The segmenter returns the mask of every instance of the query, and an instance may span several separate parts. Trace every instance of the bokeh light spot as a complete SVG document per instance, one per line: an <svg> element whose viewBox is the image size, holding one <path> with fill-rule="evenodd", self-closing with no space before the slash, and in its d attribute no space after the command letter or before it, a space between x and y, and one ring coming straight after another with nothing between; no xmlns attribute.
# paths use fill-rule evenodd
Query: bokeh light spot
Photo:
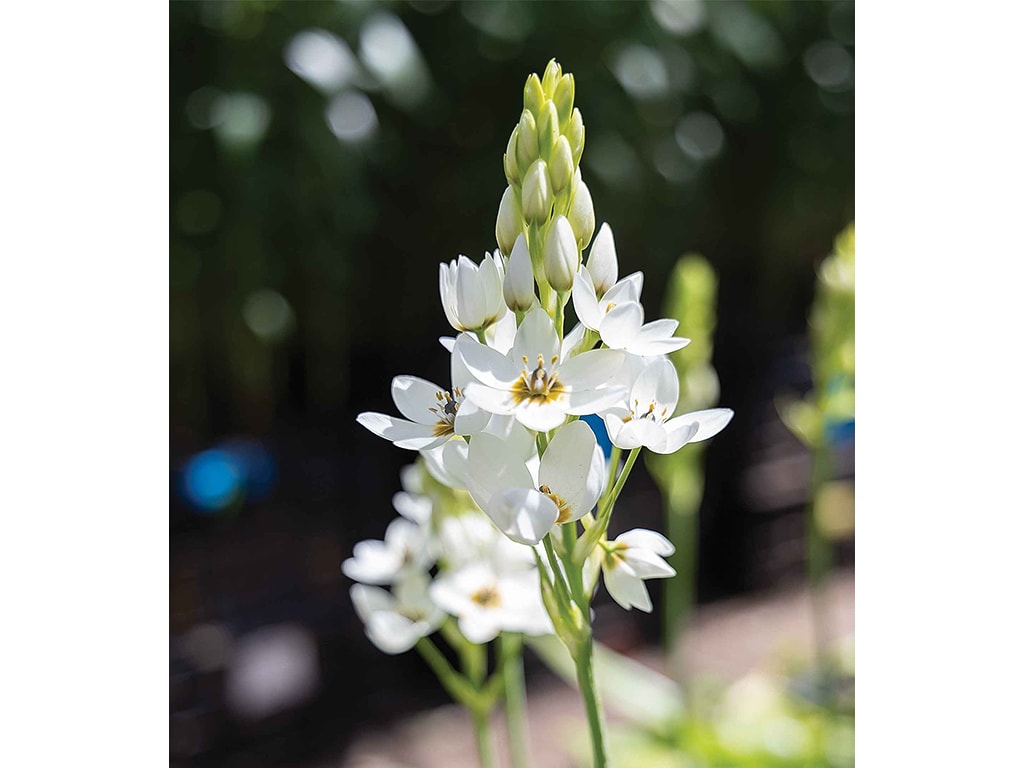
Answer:
<svg viewBox="0 0 1024 768"><path fill-rule="evenodd" d="M243 319L252 332L264 341L275 342L287 338L294 326L294 316L290 305L280 293L269 289L263 289L254 292L247 297L242 309Z"/></svg>
<svg viewBox="0 0 1024 768"><path fill-rule="evenodd" d="M664 61L657 51L639 44L632 44L625 47L614 56L612 70L622 87L632 96L639 99L653 99L664 95L669 89L669 76Z"/></svg>
<svg viewBox="0 0 1024 768"><path fill-rule="evenodd" d="M848 90L853 84L853 73L854 69L852 56L840 45L831 41L821 41L808 48L803 57L804 68L813 81L823 89L836 92Z"/></svg>
<svg viewBox="0 0 1024 768"><path fill-rule="evenodd" d="M358 72L358 61L345 41L322 29L309 29L299 33L288 43L284 56L286 64L291 71L315 87L327 93L334 93L349 84Z"/></svg>
<svg viewBox="0 0 1024 768"><path fill-rule="evenodd" d="M706 15L701 0L653 0L650 6L651 13L659 25L666 31L676 35L685 36L693 34L701 29L705 25Z"/></svg>
<svg viewBox="0 0 1024 768"><path fill-rule="evenodd" d="M359 91L346 91L333 98L327 107L325 116L332 132L342 141L356 143L365 140L376 131L378 123L376 112L369 98Z"/></svg>
<svg viewBox="0 0 1024 768"><path fill-rule="evenodd" d="M222 95L213 103L212 114L213 125L218 138L227 146L240 149L248 149L258 144L265 134L271 118L271 111L267 101L258 95L241 92L235 92Z"/></svg>
<svg viewBox="0 0 1024 768"><path fill-rule="evenodd" d="M389 97L402 107L409 108L416 106L426 98L430 89L430 80L425 63L411 34L398 17L387 13L377 13L365 22L361 30L359 54L361 60L367 68L383 85Z"/></svg>
<svg viewBox="0 0 1024 768"><path fill-rule="evenodd" d="M226 508L237 496L240 490L242 474L233 458L227 451L212 449L200 453L191 458L184 468L184 491L187 498L194 506L203 511L216 511Z"/></svg>
<svg viewBox="0 0 1024 768"><path fill-rule="evenodd" d="M676 140L682 150L693 159L701 161L713 159L721 152L724 142L724 134L721 126L717 119L708 113L700 112L693 112L683 117L676 128L675 134Z"/></svg>

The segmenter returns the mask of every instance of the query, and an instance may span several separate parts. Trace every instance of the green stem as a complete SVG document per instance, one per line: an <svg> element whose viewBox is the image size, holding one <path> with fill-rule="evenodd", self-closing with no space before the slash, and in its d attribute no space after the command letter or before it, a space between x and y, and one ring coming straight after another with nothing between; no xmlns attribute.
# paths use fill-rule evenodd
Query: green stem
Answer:
<svg viewBox="0 0 1024 768"><path fill-rule="evenodd" d="M638 447L631 450L627 458L625 465L614 486L602 502L599 508L597 518L599 522L606 520L620 493L640 453L641 448Z"/></svg>
<svg viewBox="0 0 1024 768"><path fill-rule="evenodd" d="M490 731L490 723L487 709L479 707L471 708L472 718L481 768L494 768L495 765L492 746L492 739Z"/></svg>
<svg viewBox="0 0 1024 768"><path fill-rule="evenodd" d="M504 682L506 701L506 716L510 750L513 768L529 768L530 764L528 745L529 741L526 713L526 694L522 655L522 636L515 633L502 633L499 637L502 673L504 677Z"/></svg>
<svg viewBox="0 0 1024 768"><path fill-rule="evenodd" d="M419 640L415 647L428 664L452 699L470 709L474 708L478 702L478 696L472 685L461 675L454 670L433 642L428 638L424 637Z"/></svg>
<svg viewBox="0 0 1024 768"><path fill-rule="evenodd" d="M481 343L485 345L487 344L485 332L485 329L479 329L474 332L476 336Z"/></svg>
<svg viewBox="0 0 1024 768"><path fill-rule="evenodd" d="M580 651L576 660L577 676L580 690L583 697L586 710L593 755L593 768L604 768L608 765L604 718L601 709L594 677L593 654L593 636L588 636L584 642L580 643Z"/></svg>
<svg viewBox="0 0 1024 768"><path fill-rule="evenodd" d="M552 576L556 592L566 611L565 615L567 616L571 613L570 608L572 601L571 594L561 570L558 566L559 559L554 551L550 533L543 538L544 548L553 574Z"/></svg>

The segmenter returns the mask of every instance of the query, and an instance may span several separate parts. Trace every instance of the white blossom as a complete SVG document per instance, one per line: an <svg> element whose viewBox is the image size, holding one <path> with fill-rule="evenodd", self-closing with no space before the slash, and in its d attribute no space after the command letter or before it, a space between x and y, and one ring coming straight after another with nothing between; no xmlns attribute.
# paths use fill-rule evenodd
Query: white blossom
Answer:
<svg viewBox="0 0 1024 768"><path fill-rule="evenodd" d="M634 607L646 612L652 611L652 604L644 580L654 578L668 578L675 575L675 570L664 561L663 557L673 554L674 546L662 535L646 529L634 529L621 535L614 541L606 545L601 563L605 584L611 597L621 606L629 610Z"/></svg>
<svg viewBox="0 0 1024 768"><path fill-rule="evenodd" d="M353 556L344 561L342 569L346 576L356 581L368 584L389 584L407 574L426 570L433 562L432 550L427 530L403 518L397 518L388 525L384 540L369 540L358 542L353 549Z"/></svg>
<svg viewBox="0 0 1024 768"><path fill-rule="evenodd" d="M733 417L732 409L718 408L697 411L670 418L678 403L679 383L675 368L668 360L661 358L653 361L638 375L629 395L628 408L613 408L603 418L612 444L623 449L631 449L643 446L657 453L666 454L673 453L689 442L697 442L711 438L723 429Z"/></svg>
<svg viewBox="0 0 1024 768"><path fill-rule="evenodd" d="M502 297L503 264L499 258L486 254L479 266L463 255L447 264L440 264L439 281L441 301L447 318L452 327L458 331L473 331L482 330L498 320L507 310Z"/></svg>
<svg viewBox="0 0 1024 768"><path fill-rule="evenodd" d="M409 576L395 585L393 592L363 584L355 584L350 591L350 596L357 613L364 623L367 636L381 651L390 654L398 654L410 650L419 639L433 633L445 619L445 613L430 599L427 588L430 578L421 572Z"/></svg>

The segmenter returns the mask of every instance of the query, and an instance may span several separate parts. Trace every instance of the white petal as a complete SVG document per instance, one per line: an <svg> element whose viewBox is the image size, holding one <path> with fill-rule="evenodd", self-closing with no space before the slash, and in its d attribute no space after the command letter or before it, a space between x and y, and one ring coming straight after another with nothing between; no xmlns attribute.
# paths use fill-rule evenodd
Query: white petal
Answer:
<svg viewBox="0 0 1024 768"><path fill-rule="evenodd" d="M423 496L415 496L404 491L396 493L393 497L392 502L396 511L405 518L419 524L428 522L431 516L433 504L429 497Z"/></svg>
<svg viewBox="0 0 1024 768"><path fill-rule="evenodd" d="M463 439L451 439L442 446L426 451L421 451L427 470L431 476L441 484L451 488L465 490L469 471L468 466L468 445Z"/></svg>
<svg viewBox="0 0 1024 768"><path fill-rule="evenodd" d="M413 450L421 450L439 444L432 427L374 412L363 412L357 416L357 422L375 434L391 441L398 447Z"/></svg>
<svg viewBox="0 0 1024 768"><path fill-rule="evenodd" d="M423 622L414 622L407 618L396 613L378 613L371 616L365 627L367 636L379 650L392 655L403 653L411 649L419 639L429 632L429 627Z"/></svg>
<svg viewBox="0 0 1024 768"><path fill-rule="evenodd" d="M605 344L614 349L621 349L627 346L632 341L639 331L643 322L643 310L640 304L635 302L626 302L617 305L608 312L602 320L600 328L601 337Z"/></svg>
<svg viewBox="0 0 1024 768"><path fill-rule="evenodd" d="M491 256L486 256L481 262L478 274L479 280L479 286L485 311L485 320L490 320L491 322L502 314L505 308L502 293L502 270Z"/></svg>
<svg viewBox="0 0 1024 768"><path fill-rule="evenodd" d="M642 446L660 453L666 441L666 434L664 426L647 419L634 419L625 423L625 424L612 441L614 445L624 449L631 449Z"/></svg>
<svg viewBox="0 0 1024 768"><path fill-rule="evenodd" d="M456 341L455 337L442 336L444 337L439 337L438 341L448 352L452 352Z"/></svg>
<svg viewBox="0 0 1024 768"><path fill-rule="evenodd" d="M442 388L431 382L414 376L403 375L393 378L391 389L392 396L396 405L403 416L417 423L433 426L438 420L437 416L431 413L429 409L438 405L437 395L442 392Z"/></svg>
<svg viewBox="0 0 1024 768"><path fill-rule="evenodd" d="M679 337L672 337L665 339L646 339L638 335L632 339L624 349L629 352L646 357L668 355L685 347L690 343L690 339Z"/></svg>
<svg viewBox="0 0 1024 768"><path fill-rule="evenodd" d="M499 628L486 611L481 611L467 614L459 619L459 629L466 639L475 644L484 644L489 642L497 636L500 630Z"/></svg>
<svg viewBox="0 0 1024 768"><path fill-rule="evenodd" d="M604 479L603 455L598 447L596 438L590 427L584 421L575 421L566 425L555 434L541 459L538 480L540 484L548 486L552 492L562 498L569 508L569 520L576 520L591 510L599 497ZM601 463L595 468L595 450L601 457Z"/></svg>
<svg viewBox="0 0 1024 768"><path fill-rule="evenodd" d="M679 390L678 374L673 364L666 359L658 359L651 362L637 378L630 393L630 405L635 417L645 416L652 402L655 406L654 414L657 419L665 419L671 416L678 402Z"/></svg>
<svg viewBox="0 0 1024 768"><path fill-rule="evenodd" d="M587 265L593 278L593 284L597 291L603 294L611 288L617 280L618 272L617 258L612 230L607 223L603 223L593 242L588 259Z"/></svg>
<svg viewBox="0 0 1024 768"><path fill-rule="evenodd" d="M517 406L513 398L510 387L497 389L477 382L472 382L465 387L466 398L484 411L494 414L508 415L515 412Z"/></svg>
<svg viewBox="0 0 1024 768"><path fill-rule="evenodd" d="M610 595L619 605L628 610L634 607L646 612L651 612L653 606L643 580L636 576L628 564L624 563L618 563L612 567L604 567L604 581Z"/></svg>
<svg viewBox="0 0 1024 768"><path fill-rule="evenodd" d="M361 584L357 584L350 588L350 597L357 614L365 624L373 614L381 612L394 610L396 602L394 597L386 590Z"/></svg>
<svg viewBox="0 0 1024 768"><path fill-rule="evenodd" d="M676 571L670 566L658 555L648 550L640 548L628 548L623 554L626 560L637 576L642 579L661 578L669 578L676 575Z"/></svg>
<svg viewBox="0 0 1024 768"><path fill-rule="evenodd" d="M349 578L367 584L390 584L398 573L402 566L401 554L383 542L378 540L359 541L353 548L353 557L345 560L342 565L342 571Z"/></svg>
<svg viewBox="0 0 1024 768"><path fill-rule="evenodd" d="M466 479L468 488L475 502L486 511L492 496L505 490L515 488L533 488L533 479L525 465L515 453L500 439L487 433L481 433L472 438L469 448L469 472Z"/></svg>
<svg viewBox="0 0 1024 768"><path fill-rule="evenodd" d="M647 529L636 528L622 534L615 539L615 543L622 543L631 548L641 548L662 556L671 556L675 551L675 547L669 540L660 533Z"/></svg>
<svg viewBox="0 0 1024 768"><path fill-rule="evenodd" d="M602 412L612 408L624 410L628 392L624 387L603 387L598 389L575 392L570 392L567 398L566 412L575 415L582 415Z"/></svg>
<svg viewBox="0 0 1024 768"><path fill-rule="evenodd" d="M514 341L517 328L515 313L507 311L486 330L485 337L489 346L506 356Z"/></svg>
<svg viewBox="0 0 1024 768"><path fill-rule="evenodd" d="M523 319L517 331L510 355L511 359L518 365L524 355L531 370L536 364L538 355L542 355L547 366L558 353L561 346L552 321L543 309L537 308L529 312Z"/></svg>
<svg viewBox="0 0 1024 768"><path fill-rule="evenodd" d="M485 296L482 287L477 265L465 256L460 255L456 272L455 288L456 310L461 325L468 330L473 330L483 327L486 316Z"/></svg>
<svg viewBox="0 0 1024 768"><path fill-rule="evenodd" d="M442 306L448 321L453 328L460 331L465 330L459 321L455 305L455 287L454 283L455 273L455 261L450 264L441 263L439 267L439 287Z"/></svg>
<svg viewBox="0 0 1024 768"><path fill-rule="evenodd" d="M491 412L481 409L479 405L466 398L460 404L453 424L455 433L462 436L475 434L486 427L491 417Z"/></svg>
<svg viewBox="0 0 1024 768"><path fill-rule="evenodd" d="M699 442L715 436L730 422L734 414L733 410L726 408L715 408L687 413L676 418L680 420L695 421L700 425L697 432L690 442Z"/></svg>
<svg viewBox="0 0 1024 768"><path fill-rule="evenodd" d="M498 389L508 389L518 379L522 370L504 355L489 347L473 340L467 336L467 342L457 341L453 354L460 354L465 367L476 380L490 387Z"/></svg>
<svg viewBox="0 0 1024 768"><path fill-rule="evenodd" d="M586 267L582 267L579 271L572 290L572 301L578 318L583 325L595 331L599 329L602 316L594 286L589 273Z"/></svg>
<svg viewBox="0 0 1024 768"><path fill-rule="evenodd" d="M601 302L602 307L607 311L607 307L613 304L617 304L629 302L634 302L639 303L643 279L642 272L636 272L618 282L602 297Z"/></svg>
<svg viewBox="0 0 1024 768"><path fill-rule="evenodd" d="M614 445L621 448L624 447L619 441L619 436L624 425L623 419L614 413L608 413L603 416L604 424L610 440Z"/></svg>
<svg viewBox="0 0 1024 768"><path fill-rule="evenodd" d="M568 402L568 397L563 394L557 402L544 402L540 403L528 401L520 404L514 410L515 417L524 427L540 432L546 432L556 428L565 422L566 416L565 408ZM566 401L563 406L562 400Z"/></svg>
<svg viewBox="0 0 1024 768"><path fill-rule="evenodd" d="M511 415L493 414L484 431L501 439L513 454L526 461L532 456L536 454L536 445L534 436Z"/></svg>
<svg viewBox="0 0 1024 768"><path fill-rule="evenodd" d="M547 496L532 488L515 487L506 489L492 496L484 510L499 529L514 541L524 544L537 544L550 531L558 517L558 508Z"/></svg>
<svg viewBox="0 0 1024 768"><path fill-rule="evenodd" d="M698 423L677 418L669 420L664 426L666 435L665 443L658 448L655 452L666 454L673 453L692 440L697 433L699 427Z"/></svg>
<svg viewBox="0 0 1024 768"><path fill-rule="evenodd" d="M587 328L583 323L577 323L569 333L565 334L562 344L560 354L560 360L567 361L577 354L587 350L577 349L582 345Z"/></svg>
<svg viewBox="0 0 1024 768"><path fill-rule="evenodd" d="M624 360L624 353L613 349L601 349L585 352L564 362L558 366L558 379L567 387L574 391L586 389L593 389L606 382L616 375Z"/></svg>

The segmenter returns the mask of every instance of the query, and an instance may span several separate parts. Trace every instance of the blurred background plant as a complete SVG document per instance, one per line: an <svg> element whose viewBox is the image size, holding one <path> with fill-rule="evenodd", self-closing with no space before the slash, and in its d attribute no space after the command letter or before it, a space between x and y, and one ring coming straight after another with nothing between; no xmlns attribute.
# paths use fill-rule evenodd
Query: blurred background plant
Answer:
<svg viewBox="0 0 1024 768"><path fill-rule="evenodd" d="M387 410L388 382L394 371L444 379L445 355L405 328L447 329L433 289L438 262L494 248L494 215L506 183L500 161L524 76L555 56L578 77L577 99L589 127L583 167L600 221L612 223L621 260L646 274L645 298L653 307L666 303L680 253L702 253L717 281L706 328L679 327L694 343L680 356L718 372L720 397L738 416L704 455L704 493L685 544L701 553L673 615L790 583L805 569L804 510L809 497L810 452L781 425L775 394L830 391L811 379L806 324L819 259L853 214L854 7L852 2L351 2L209 2L170 4L170 306L171 748L175 765L308 765L340 753L362 732L445 701L419 658L378 659L351 610L339 565L357 540L382 536L402 459L385 445L367 444L353 418L360 409ZM658 619L611 611L599 621L605 643L625 652L659 640ZM660 523L658 486L638 473L620 504L629 527ZM826 497L850 500L840 483L853 478L851 426L833 426ZM823 514L833 566L853 564L851 516ZM526 661L531 682L544 676L533 658Z"/></svg>

